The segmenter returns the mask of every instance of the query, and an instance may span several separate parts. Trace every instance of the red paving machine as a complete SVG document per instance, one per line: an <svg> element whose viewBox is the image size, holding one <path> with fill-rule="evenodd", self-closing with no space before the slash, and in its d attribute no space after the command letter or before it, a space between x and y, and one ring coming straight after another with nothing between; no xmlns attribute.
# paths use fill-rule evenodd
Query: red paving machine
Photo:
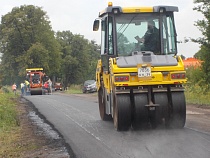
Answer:
<svg viewBox="0 0 210 158"><path fill-rule="evenodd" d="M31 95L42 95L43 93L43 89L42 89L44 82L45 82L49 79L47 75L45 75L44 71L43 73L43 68L28 68L30 69L26 69L27 74L26 76L26 80L30 83L29 87Z"/></svg>

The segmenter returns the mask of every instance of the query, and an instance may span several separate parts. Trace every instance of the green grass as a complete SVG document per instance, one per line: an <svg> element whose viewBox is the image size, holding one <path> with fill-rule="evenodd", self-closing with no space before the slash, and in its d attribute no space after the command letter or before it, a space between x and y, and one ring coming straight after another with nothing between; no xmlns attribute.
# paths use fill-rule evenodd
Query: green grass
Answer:
<svg viewBox="0 0 210 158"><path fill-rule="evenodd" d="M17 148L15 148L13 144L14 144L18 137L17 138L17 133L20 131L19 126L18 114L16 110L16 104L15 100L18 96L17 95L15 96L8 87L2 87L0 95L0 147L1 145L0 152L0 157L8 157L6 156L13 157L19 157L19 156L18 152L16 155Z"/></svg>
<svg viewBox="0 0 210 158"><path fill-rule="evenodd" d="M82 94L83 93L82 90L82 86L80 85L71 85L70 88L69 86L67 91L65 91L65 93L72 94Z"/></svg>
<svg viewBox="0 0 210 158"><path fill-rule="evenodd" d="M24 153L25 152L39 148L39 147L33 140L29 139L28 138L24 133L23 124L21 127L19 117L22 113L23 112L19 111L17 107L20 106L17 101L19 95L14 95L11 90L10 87L2 87L0 90L0 157L20 158L23 157Z"/></svg>
<svg viewBox="0 0 210 158"><path fill-rule="evenodd" d="M4 93L0 94L0 132L4 132L11 129L12 128L17 126L18 125L17 114L15 107L16 106L13 100L11 100L17 98L17 96L13 95L15 94L8 92L10 93Z"/></svg>
<svg viewBox="0 0 210 158"><path fill-rule="evenodd" d="M185 88L185 92L186 102L189 104L193 104L206 105L210 106L210 91L205 88L206 87L201 87L197 85L187 85Z"/></svg>

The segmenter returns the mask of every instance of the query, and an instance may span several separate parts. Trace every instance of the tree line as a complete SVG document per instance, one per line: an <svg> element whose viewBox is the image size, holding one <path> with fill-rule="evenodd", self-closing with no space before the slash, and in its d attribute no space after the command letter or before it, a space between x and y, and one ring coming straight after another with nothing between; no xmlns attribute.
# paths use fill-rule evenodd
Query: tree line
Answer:
<svg viewBox="0 0 210 158"><path fill-rule="evenodd" d="M201 31L202 35L202 37L196 38L198 39L190 38L192 43L193 42L201 44L200 45L200 50L196 53L195 53L194 57L203 61L201 67L198 69L191 68L187 70L187 74L188 80L190 85L199 85L203 90L205 92L210 90L210 44L210 0L196 0L194 1L195 7L192 9L194 10L201 13L203 15L203 19L200 19L195 22L195 26Z"/></svg>
<svg viewBox="0 0 210 158"><path fill-rule="evenodd" d="M1 55L0 68L0 85L6 85L11 84L14 82L21 83L25 78L25 68L41 67L44 68L45 73L51 78L62 81L67 86L71 84L80 84L85 80L95 78L95 72L97 61L100 57L99 48L95 41L90 41L84 38L84 36L79 34L73 34L70 30L54 32L52 29L49 18L46 12L40 7L29 5L23 5L19 7L15 7L7 14L1 17L0 32L0 51ZM193 56L203 61L201 69L194 71L189 69L187 76L191 83L203 85L210 85L210 10L210 0L194 0L195 5L194 10L203 14L204 18L195 22L195 24L201 32L203 36L197 39L191 38L191 41L200 44L200 50Z"/></svg>
<svg viewBox="0 0 210 158"><path fill-rule="evenodd" d="M80 84L88 79L95 79L95 72L97 61L100 57L99 48L95 41L90 41L84 38L84 36L79 34L73 34L70 30L54 32L52 29L49 18L46 12L40 7L29 5L21 5L23 6L13 8L12 11L1 17L0 32L0 51L1 55L0 68L0 85L10 85L14 82L19 83L25 80L26 72L26 68L35 68L40 67L44 69L44 71L49 77L64 83L66 87L72 84Z"/></svg>

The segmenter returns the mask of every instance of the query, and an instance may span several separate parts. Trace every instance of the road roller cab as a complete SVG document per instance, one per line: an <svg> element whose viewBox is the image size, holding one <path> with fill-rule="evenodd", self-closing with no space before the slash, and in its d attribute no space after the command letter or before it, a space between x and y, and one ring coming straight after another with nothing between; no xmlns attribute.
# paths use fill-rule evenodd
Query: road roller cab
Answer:
<svg viewBox="0 0 210 158"><path fill-rule="evenodd" d="M43 91L43 83L48 80L48 78L43 71L43 68L28 68L30 69L26 69L26 74L27 72L26 79L27 80L28 80L30 84L30 91L31 95L42 95Z"/></svg>
<svg viewBox="0 0 210 158"><path fill-rule="evenodd" d="M100 115L102 120L108 120L113 119L116 130L127 130L131 127L135 129L144 128L148 126L154 127L164 123L167 127L178 128L184 128L186 117L186 105L183 84L187 82L183 62L180 56L177 55L176 32L174 18L174 12L178 12L178 7L172 6L137 7L126 7L112 6L112 3L109 3L108 7L100 13L98 18L94 21L93 28L94 32L101 28L101 58L98 62L96 70L96 77Z"/></svg>

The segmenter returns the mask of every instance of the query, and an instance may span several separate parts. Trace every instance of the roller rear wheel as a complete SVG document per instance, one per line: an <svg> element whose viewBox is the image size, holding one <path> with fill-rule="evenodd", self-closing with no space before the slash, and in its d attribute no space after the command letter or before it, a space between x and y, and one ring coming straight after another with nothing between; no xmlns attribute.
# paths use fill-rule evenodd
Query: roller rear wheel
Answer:
<svg viewBox="0 0 210 158"><path fill-rule="evenodd" d="M157 106L152 117L151 118L150 122L153 128L155 128L157 125L162 123L162 119L167 117L168 109L168 98L167 93L156 92L155 94L154 92L154 100L155 104L159 104L159 106Z"/></svg>
<svg viewBox="0 0 210 158"><path fill-rule="evenodd" d="M129 129L131 125L131 110L130 95L126 94L117 94L116 96L115 94L114 101L115 102L114 109L114 117L113 115L114 122L114 126L117 131L124 131L129 130Z"/></svg>
<svg viewBox="0 0 210 158"><path fill-rule="evenodd" d="M101 119L105 121L111 120L111 115L107 115L106 112L106 102L103 90L101 87L98 92L98 96L99 110Z"/></svg>
<svg viewBox="0 0 210 158"><path fill-rule="evenodd" d="M185 124L186 120L186 105L184 92L171 92L172 104L172 110L171 115L169 121L169 127L174 128L183 128Z"/></svg>
<svg viewBox="0 0 210 158"><path fill-rule="evenodd" d="M42 88L31 88L30 92L32 96L33 95L42 95Z"/></svg>
<svg viewBox="0 0 210 158"><path fill-rule="evenodd" d="M134 109L132 125L133 128L136 129L144 128L148 126L149 119L148 108L144 106L148 104L147 98L147 94L143 94L143 93L141 94L134 94Z"/></svg>

